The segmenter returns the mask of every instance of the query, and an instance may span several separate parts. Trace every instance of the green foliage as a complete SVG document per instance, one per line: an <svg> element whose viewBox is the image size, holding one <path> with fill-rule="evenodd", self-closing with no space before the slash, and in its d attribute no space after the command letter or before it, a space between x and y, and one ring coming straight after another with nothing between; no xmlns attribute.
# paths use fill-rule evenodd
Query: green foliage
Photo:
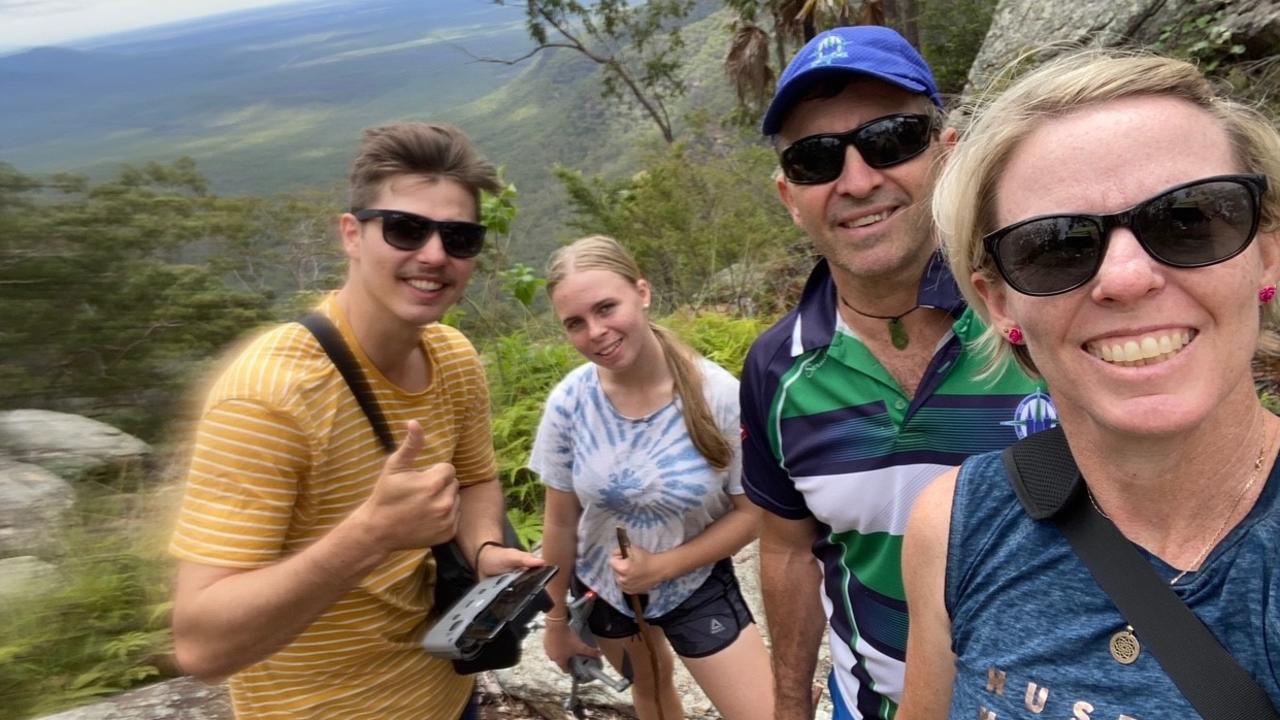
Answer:
<svg viewBox="0 0 1280 720"><path fill-rule="evenodd" d="M342 207L342 200L334 193L311 190L294 192L260 198L211 198L204 215L204 230L187 247L185 256L206 261L211 272L235 289L260 296L271 305L273 317L292 317L311 305L310 301L341 283L346 268L333 227L334 208Z"/></svg>
<svg viewBox="0 0 1280 720"><path fill-rule="evenodd" d="M1264 407L1273 414L1280 415L1280 394L1269 391L1263 391L1260 395L1261 402Z"/></svg>
<svg viewBox="0 0 1280 720"><path fill-rule="evenodd" d="M535 51L554 47L571 49L603 68L604 98L629 99L638 104L659 128L668 143L674 139L668 104L687 89L680 75L680 52L683 47L680 24L694 10L694 0L649 0L637 3L626 0L598 0L583 3L576 0L525 0L528 34L538 46ZM506 4L506 0L493 0L498 5Z"/></svg>
<svg viewBox="0 0 1280 720"><path fill-rule="evenodd" d="M499 475L507 501L509 517L526 544L541 537L542 487L526 465L545 399L557 383L574 367L584 361L575 350L561 341L558 330L546 324L495 338L483 348L491 387L493 412L492 428Z"/></svg>
<svg viewBox="0 0 1280 720"><path fill-rule="evenodd" d="M526 308L531 308L538 291L546 285L546 280L537 276L534 269L522 263L516 263L511 267L500 272L503 288Z"/></svg>
<svg viewBox="0 0 1280 720"><path fill-rule="evenodd" d="M959 94L965 86L969 70L985 38L997 4L997 0L921 0L916 5L921 9L918 21L921 51L932 70L940 92L944 94Z"/></svg>
<svg viewBox="0 0 1280 720"><path fill-rule="evenodd" d="M517 213L515 202L518 193L516 187L513 183L505 183L502 190L496 195L483 190L481 194L480 213L481 222L492 232L501 235L508 235L511 230L511 224Z"/></svg>
<svg viewBox="0 0 1280 720"><path fill-rule="evenodd" d="M115 422L126 430L154 439L186 382L192 363L213 354L235 336L269 317L269 303L261 293L230 288L212 265L197 264L200 246L225 237L225 218L235 210L208 193L191 160L183 158L167 166L155 164L124 168L114 180L93 185L64 175L43 183L6 167L0 170L0 222L6 229L6 245L0 253L0 313L7 319L0 335L0 377L21 379L21 384L0 388L0 407L54 406L74 398L77 410ZM148 408L152 416L145 420L130 408Z"/></svg>
<svg viewBox="0 0 1280 720"><path fill-rule="evenodd" d="M582 234L606 233L623 243L634 255L658 292L656 301L670 311L682 305L729 305L740 311L775 308L778 291L762 271L787 256L801 237L778 199L771 177L777 162L771 150L756 144L726 151L720 144L703 138L662 148L648 155L641 171L628 178L616 180L601 177L587 178L578 172L558 167L555 173L564 185L573 215L567 223Z"/></svg>
<svg viewBox="0 0 1280 720"><path fill-rule="evenodd" d="M741 375L742 368L750 346L773 320L757 317L737 317L717 312L693 312L685 310L664 318L661 322L682 337L694 350L723 367L737 377Z"/></svg>
<svg viewBox="0 0 1280 720"><path fill-rule="evenodd" d="M1193 18L1163 27L1155 46L1156 51L1197 62L1203 72L1211 73L1245 53L1245 46L1234 41L1234 32L1224 25L1225 8L1220 7L1212 11L1205 12Z"/></svg>
<svg viewBox="0 0 1280 720"><path fill-rule="evenodd" d="M149 522L157 499L151 495L118 495L103 486L82 486L69 522L57 534L62 553L56 564L61 584L48 594L0 602L4 623L0 623L0 717L17 718L45 714L106 695L115 694L170 673L171 667L165 659L172 647L168 627L167 575L170 567L163 557L162 523Z"/></svg>

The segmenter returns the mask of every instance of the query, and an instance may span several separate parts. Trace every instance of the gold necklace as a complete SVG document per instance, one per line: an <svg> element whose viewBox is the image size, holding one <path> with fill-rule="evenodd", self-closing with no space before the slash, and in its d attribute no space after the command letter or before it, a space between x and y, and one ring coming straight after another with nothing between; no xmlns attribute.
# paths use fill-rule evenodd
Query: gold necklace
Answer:
<svg viewBox="0 0 1280 720"><path fill-rule="evenodd" d="M1235 499L1230 510L1214 535L1188 569L1182 571L1169 582L1171 588L1194 568L1197 570L1221 537L1243 498L1255 484L1266 456L1267 448L1272 444L1269 435L1264 426L1264 440L1260 448L1248 481ZM1128 665L1136 662L1141 652L1141 646L1131 625L1126 625L1123 629L1113 634L1109 640L1109 650L1114 659L1121 664ZM1086 492L1092 506L1101 516L1110 520L1110 516L1102 510L1086 484Z"/></svg>
<svg viewBox="0 0 1280 720"><path fill-rule="evenodd" d="M1199 569L1200 564L1204 561L1209 553L1221 538L1229 522L1233 518L1240 503L1256 482L1265 459L1266 451L1271 442L1264 428L1264 441L1255 460L1249 479L1238 494L1233 502L1229 511L1213 536L1200 552L1187 569L1180 571L1169 583L1170 587L1174 585L1189 573ZM1100 507L1092 493L1091 489L1086 485L1086 493L1091 504L1098 513L1103 517L1110 520L1110 516Z"/></svg>

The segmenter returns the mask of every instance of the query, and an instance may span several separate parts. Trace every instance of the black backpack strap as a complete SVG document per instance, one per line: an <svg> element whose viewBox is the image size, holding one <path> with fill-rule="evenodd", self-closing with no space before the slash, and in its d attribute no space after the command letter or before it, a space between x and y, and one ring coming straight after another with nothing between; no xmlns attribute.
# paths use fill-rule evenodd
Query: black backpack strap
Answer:
<svg viewBox="0 0 1280 720"><path fill-rule="evenodd" d="M1007 448L1002 454L1002 459L1016 495L1029 515L1036 520L1049 519L1064 506L1075 490L1081 477L1060 425L1046 430L1035 433Z"/></svg>
<svg viewBox="0 0 1280 720"><path fill-rule="evenodd" d="M370 386L367 379L361 371L358 362L342 337L339 331L327 317L313 311L298 319L298 322L312 333L342 376L370 423L377 437L388 453L394 452L396 447L393 437Z"/></svg>
<svg viewBox="0 0 1280 720"><path fill-rule="evenodd" d="M1101 515L1086 497L1086 488L1060 427L1026 437L1003 452L1003 459L1015 492L1030 516L1038 520L1051 519L1068 540L1077 555L1188 701L1206 720L1280 720L1267 694L1250 674L1244 670L1110 520Z"/></svg>
<svg viewBox="0 0 1280 720"><path fill-rule="evenodd" d="M395 452L396 444L369 383L360 368L358 362L339 331L326 316L313 312L300 317L297 321L313 334L342 376L367 418L380 442L388 453ZM462 554L454 541L432 548L438 558L446 553L457 560L456 565L466 572L470 571L469 561ZM503 535L505 546L523 549L523 545L509 519L504 515ZM442 567L439 572L446 573L453 571Z"/></svg>

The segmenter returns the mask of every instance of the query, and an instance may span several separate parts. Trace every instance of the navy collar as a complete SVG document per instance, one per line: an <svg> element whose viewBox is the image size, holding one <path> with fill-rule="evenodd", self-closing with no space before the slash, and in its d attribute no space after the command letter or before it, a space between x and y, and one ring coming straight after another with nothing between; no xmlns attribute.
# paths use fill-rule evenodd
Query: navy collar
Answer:
<svg viewBox="0 0 1280 720"><path fill-rule="evenodd" d="M796 321L792 328L791 355L795 356L814 349L830 345L835 332L837 311L835 286L827 260L823 258L819 260L806 282L796 313ZM922 306L944 310L953 317L958 317L965 309L966 305L949 267L939 253L935 252L930 258L921 279L917 295L917 303Z"/></svg>

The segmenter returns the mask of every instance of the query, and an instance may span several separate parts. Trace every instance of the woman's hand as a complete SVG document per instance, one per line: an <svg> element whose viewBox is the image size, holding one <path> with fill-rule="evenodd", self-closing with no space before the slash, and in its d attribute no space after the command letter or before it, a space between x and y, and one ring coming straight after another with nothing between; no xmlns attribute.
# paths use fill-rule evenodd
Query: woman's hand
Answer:
<svg viewBox="0 0 1280 720"><path fill-rule="evenodd" d="M563 672L569 672L569 662L572 657L578 655L583 655L591 657L599 657L600 653L599 649L590 646L583 642L579 636L570 629L566 619L553 619L548 616L543 637L544 649L548 658L558 666Z"/></svg>
<svg viewBox="0 0 1280 720"><path fill-rule="evenodd" d="M610 566L614 573L623 592L630 594L643 594L649 592L654 586L668 579L664 557L662 553L653 554L633 545L628 549L628 557L623 558L620 550L614 550L610 560Z"/></svg>

